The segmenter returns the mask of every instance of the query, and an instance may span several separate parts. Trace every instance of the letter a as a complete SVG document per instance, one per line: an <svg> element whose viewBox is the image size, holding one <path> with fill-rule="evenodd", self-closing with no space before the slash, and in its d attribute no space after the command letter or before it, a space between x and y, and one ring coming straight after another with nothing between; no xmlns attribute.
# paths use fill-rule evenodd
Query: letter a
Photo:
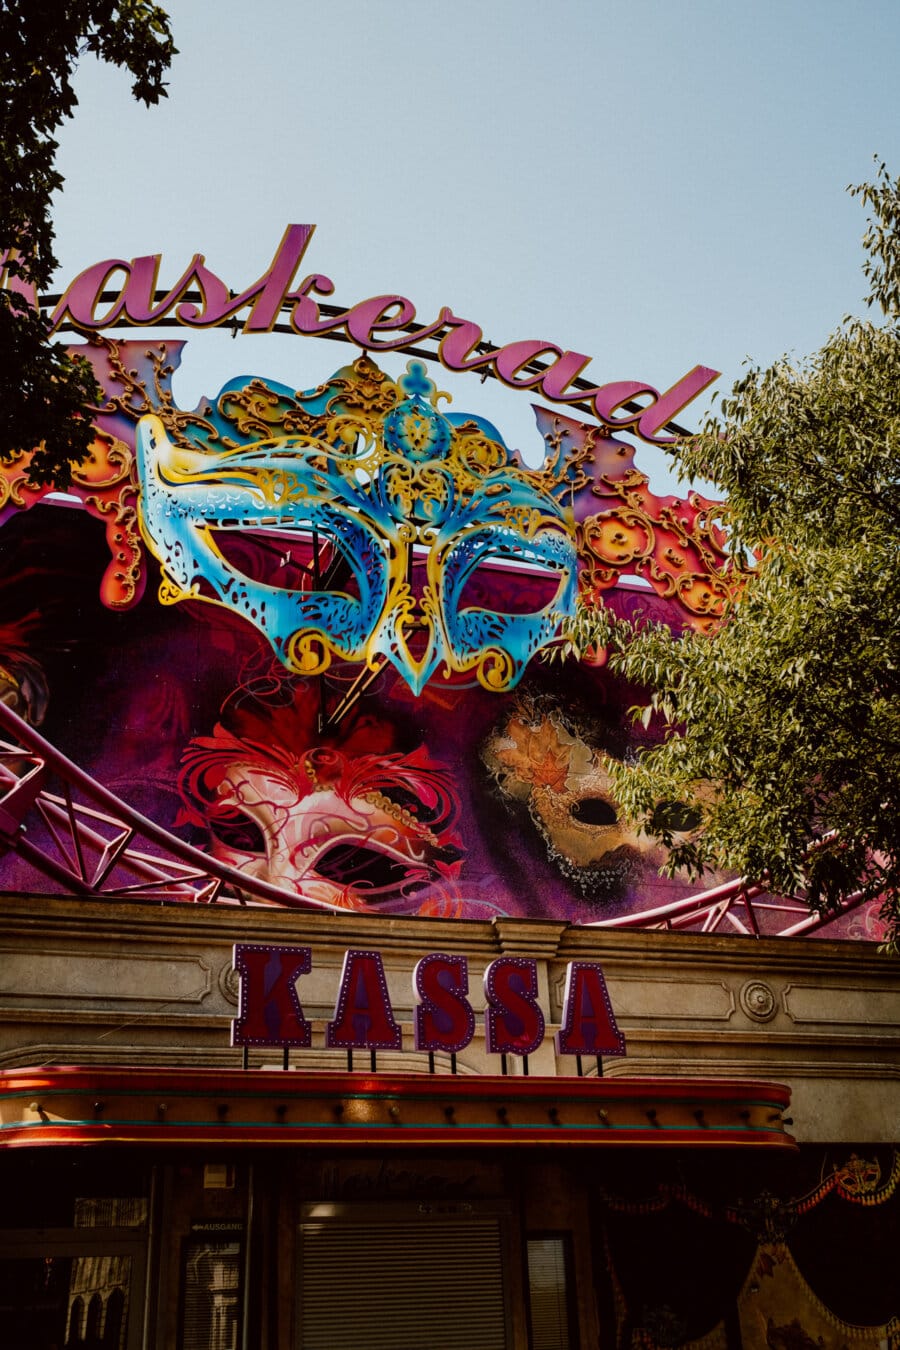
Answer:
<svg viewBox="0 0 900 1350"><path fill-rule="evenodd" d="M387 988L381 956L379 952L348 950L345 955L334 1020L326 1025L326 1046L330 1048L359 1049L400 1049L402 1034L394 1019Z"/></svg>
<svg viewBox="0 0 900 1350"><path fill-rule="evenodd" d="M555 1037L557 1052L562 1055L597 1055L620 1056L626 1053L624 1036L617 1027L602 970L599 964L587 962L571 962L567 968L562 1020L562 1027Z"/></svg>

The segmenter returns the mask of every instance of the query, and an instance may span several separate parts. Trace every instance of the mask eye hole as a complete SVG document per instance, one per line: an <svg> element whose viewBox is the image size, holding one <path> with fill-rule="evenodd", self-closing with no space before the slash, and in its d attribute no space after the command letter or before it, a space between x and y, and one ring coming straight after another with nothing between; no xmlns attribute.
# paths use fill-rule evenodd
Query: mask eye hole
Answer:
<svg viewBox="0 0 900 1350"><path fill-rule="evenodd" d="M312 530L291 530L225 526L208 531L217 549L227 564L249 580L272 588L294 592L310 592L316 588L316 565L314 555ZM318 546L318 590L323 591L338 591L359 601L360 591L358 580L348 562L343 549L322 530L318 528L316 535Z"/></svg>
<svg viewBox="0 0 900 1350"><path fill-rule="evenodd" d="M227 848L244 853L264 855L266 851L265 839L259 825L249 817L237 812L231 817L221 817L210 820L209 827L216 840Z"/></svg>
<svg viewBox="0 0 900 1350"><path fill-rule="evenodd" d="M335 844L316 860L315 867L316 873L341 886L356 888L363 892L376 891L384 892L399 889L408 878L408 865L382 852L359 844Z"/></svg>
<svg viewBox="0 0 900 1350"><path fill-rule="evenodd" d="M570 814L575 821L582 824L596 826L611 826L617 823L618 815L614 806L608 799L601 797L587 797L580 800L573 805Z"/></svg>
<svg viewBox="0 0 900 1350"><path fill-rule="evenodd" d="M516 569L513 574L508 566L500 567L500 560L482 559L467 577L459 597L458 606L460 612L470 609L489 610L495 613L514 616L539 614L552 604L557 597L563 575L562 570L546 566L537 566Z"/></svg>

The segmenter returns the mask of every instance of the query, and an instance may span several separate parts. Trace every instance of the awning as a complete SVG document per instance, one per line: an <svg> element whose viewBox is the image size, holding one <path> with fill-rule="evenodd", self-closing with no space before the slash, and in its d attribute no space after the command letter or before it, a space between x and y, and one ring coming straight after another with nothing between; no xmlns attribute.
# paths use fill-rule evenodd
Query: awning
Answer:
<svg viewBox="0 0 900 1350"><path fill-rule="evenodd" d="M533 1145L796 1148L796 1142L784 1129L790 1089L774 1083L717 1079L536 1077L328 1071L238 1070L61 1066L0 1072L0 1147L82 1144L377 1146L505 1147Z"/></svg>

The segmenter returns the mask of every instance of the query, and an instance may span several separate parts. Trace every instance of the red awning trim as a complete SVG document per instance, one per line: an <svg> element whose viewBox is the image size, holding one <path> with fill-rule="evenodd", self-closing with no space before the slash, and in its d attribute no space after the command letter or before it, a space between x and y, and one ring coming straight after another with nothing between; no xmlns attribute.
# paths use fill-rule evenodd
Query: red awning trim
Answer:
<svg viewBox="0 0 900 1350"><path fill-rule="evenodd" d="M785 1128L784 1113L791 1097L788 1087L765 1082L682 1078L554 1078L254 1070L90 1068L63 1067L0 1072L0 1147L111 1143L364 1146L421 1145L499 1147L548 1143L558 1145L735 1146L797 1147Z"/></svg>

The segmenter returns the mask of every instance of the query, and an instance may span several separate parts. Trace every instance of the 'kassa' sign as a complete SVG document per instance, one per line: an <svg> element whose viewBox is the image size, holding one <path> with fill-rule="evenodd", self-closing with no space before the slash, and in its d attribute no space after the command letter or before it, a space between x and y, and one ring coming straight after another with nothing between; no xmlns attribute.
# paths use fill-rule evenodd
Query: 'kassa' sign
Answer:
<svg viewBox="0 0 900 1350"><path fill-rule="evenodd" d="M297 981L312 968L312 948L306 947L235 944L233 964L240 977L239 1015L232 1023L232 1045L308 1048L311 1044L312 1029L304 1014ZM380 952L369 950L350 950L345 953L333 1018L326 1025L325 1048L349 1050L401 1050L403 1033L394 1016ZM422 958L414 968L414 1048L419 1051L455 1054L465 1049L475 1036L476 1020L469 998L468 960L463 956L432 953ZM537 961L505 956L491 962L483 974L485 1045L489 1054L528 1056L536 1051L545 1037L545 1017L538 1003ZM560 1029L555 1038L557 1052L564 1055L624 1055L626 1045L614 1017L601 967L597 963L576 961L568 964Z"/></svg>

